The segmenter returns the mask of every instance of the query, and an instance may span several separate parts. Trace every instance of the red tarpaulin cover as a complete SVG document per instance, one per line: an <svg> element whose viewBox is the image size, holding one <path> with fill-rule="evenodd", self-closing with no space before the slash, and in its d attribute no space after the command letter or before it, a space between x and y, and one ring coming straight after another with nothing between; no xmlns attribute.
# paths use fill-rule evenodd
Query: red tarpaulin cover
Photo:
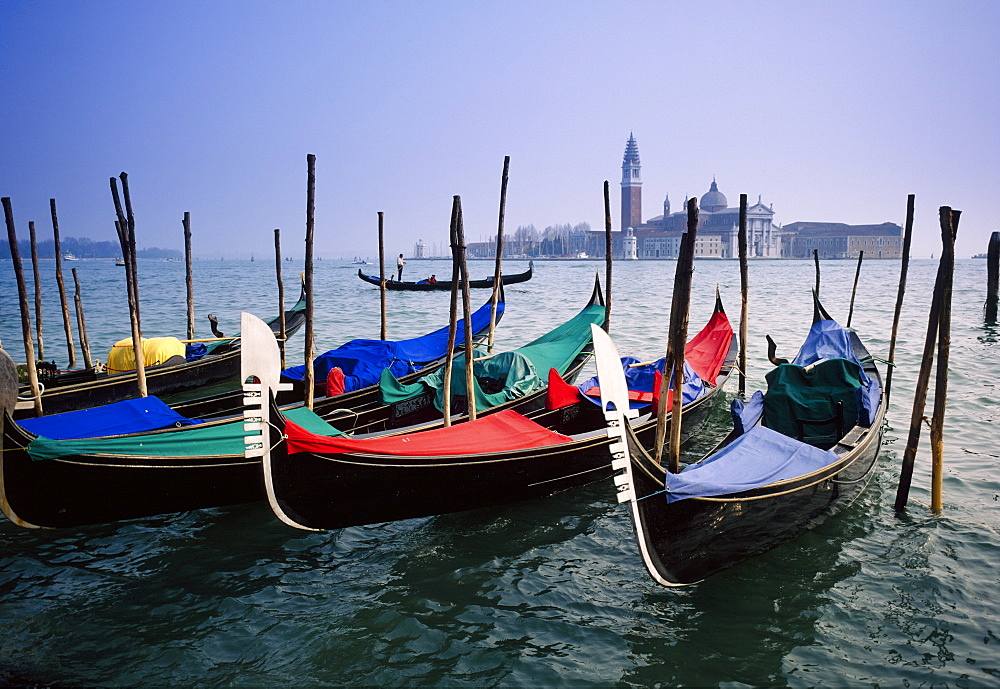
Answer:
<svg viewBox="0 0 1000 689"><path fill-rule="evenodd" d="M685 348L685 358L701 379L715 385L728 351L733 335L733 330L728 318L724 312L715 312L708 323L694 338L688 342Z"/></svg>
<svg viewBox="0 0 1000 689"><path fill-rule="evenodd" d="M432 430L403 435L361 439L319 436L311 433L289 420L286 424L285 431L289 453L308 452L320 454L355 453L403 456L432 456L463 455L541 447L570 442L572 438L547 429L514 411L507 410L479 418L475 421Z"/></svg>

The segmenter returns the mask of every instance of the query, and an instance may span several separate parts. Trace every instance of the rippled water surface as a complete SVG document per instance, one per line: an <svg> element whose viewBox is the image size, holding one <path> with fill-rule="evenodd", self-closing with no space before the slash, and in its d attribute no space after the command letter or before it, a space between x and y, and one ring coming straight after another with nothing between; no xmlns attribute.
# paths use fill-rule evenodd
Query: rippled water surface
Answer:
<svg viewBox="0 0 1000 689"><path fill-rule="evenodd" d="M793 542L692 587L669 591L648 580L635 548L628 513L615 502L613 486L600 483L540 500L457 514L320 533L299 532L278 522L263 503L62 531L25 531L5 521L0 526L0 683L88 685L285 685L557 686L561 685L760 686L1000 686L998 408L999 330L982 325L986 261L960 260L956 269L945 455L944 514L929 513L930 458L924 433L907 514L898 520L892 509L924 339L936 261L911 262L881 471L868 489L846 512ZM767 365L764 334L772 334L782 356L792 356L810 326L813 265L806 261L752 261L748 389L762 386ZM519 346L573 315L588 298L598 262L536 262L534 280L507 289L508 312L497 333L502 348ZM611 331L620 351L653 360L664 353L674 262L616 263ZM240 308L268 318L277 310L272 261L195 263L198 336L210 336L204 314L214 312L226 332L237 331ZM317 352L352 338L379 335L379 294L342 261L316 263ZM94 355L103 361L112 343L129 335L122 270L109 262L77 261ZM867 261L863 267L852 323L876 356L887 356L899 262ZM143 261L140 265L144 335L184 335L184 264ZM736 261L697 261L690 327L697 328L709 317L717 284L734 323L739 317L739 273ZM388 294L389 337L410 337L446 323L448 294ZM846 323L856 263L831 260L822 264L822 298L832 316ZM20 325L10 262L0 264L0 339L19 360ZM43 263L46 357L66 363L52 262ZM451 273L446 263L410 261L405 277ZM727 414L721 407L699 444L707 445L725 431ZM286 302L294 301L297 263L285 262ZM473 263L474 278L492 273L492 263ZM301 333L290 344L292 364L302 345ZM508 272L524 270L525 263L511 261Z"/></svg>

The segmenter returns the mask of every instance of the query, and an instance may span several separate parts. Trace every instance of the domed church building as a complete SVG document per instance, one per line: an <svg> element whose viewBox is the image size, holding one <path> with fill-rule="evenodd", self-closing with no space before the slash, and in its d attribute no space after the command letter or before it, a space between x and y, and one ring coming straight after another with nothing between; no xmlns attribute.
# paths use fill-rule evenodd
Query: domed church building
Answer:
<svg viewBox="0 0 1000 689"><path fill-rule="evenodd" d="M634 136L630 135L626 148L623 162L621 219L623 234L630 226L634 231L637 258L641 259L674 258L678 255L681 235L687 228L686 201L679 211L672 213L668 194L663 203L663 214L641 222L641 179L638 149ZM699 257L738 258L739 206L730 207L726 196L719 189L714 178L708 191L700 198L698 228L694 254ZM748 255L752 257L781 257L779 228L773 227L774 207L764 205L759 196L757 203L747 207Z"/></svg>

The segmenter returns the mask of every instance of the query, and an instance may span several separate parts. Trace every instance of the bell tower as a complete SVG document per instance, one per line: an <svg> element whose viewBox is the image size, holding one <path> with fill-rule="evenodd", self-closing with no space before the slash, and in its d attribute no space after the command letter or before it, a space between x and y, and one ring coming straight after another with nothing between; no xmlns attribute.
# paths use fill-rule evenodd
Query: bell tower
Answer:
<svg viewBox="0 0 1000 689"><path fill-rule="evenodd" d="M621 230L631 227L637 227L642 224L641 201L641 167L638 149L634 136L631 132L627 143L622 164Z"/></svg>

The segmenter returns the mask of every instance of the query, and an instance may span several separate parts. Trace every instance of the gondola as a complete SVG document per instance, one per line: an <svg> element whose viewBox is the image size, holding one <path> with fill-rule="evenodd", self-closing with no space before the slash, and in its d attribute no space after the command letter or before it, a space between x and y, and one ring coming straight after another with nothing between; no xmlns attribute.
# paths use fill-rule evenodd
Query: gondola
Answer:
<svg viewBox="0 0 1000 689"><path fill-rule="evenodd" d="M197 423L173 413L164 404L152 405L153 397L116 404L142 403L143 421L156 414L165 426L158 430L128 433L118 418L114 422L116 434L95 438L66 433L61 440L35 435L10 417L10 406L5 402L0 418L0 510L14 523L27 528L62 528L132 519L160 514L259 501L264 498L261 460L245 458L246 436L244 417ZM283 412L316 431L336 433L303 406ZM0 380L10 380L14 367L7 353L0 349ZM84 418L78 421L83 433L102 433L102 419ZM54 421L56 417L23 420L23 424ZM13 391L3 397L13 400Z"/></svg>
<svg viewBox="0 0 1000 689"><path fill-rule="evenodd" d="M0 507L10 520L25 527L69 527L264 500L261 460L245 458L243 392L239 387L239 419L195 420L179 412L183 404L171 408L155 397L132 399L102 407L15 421L4 411L0 460ZM320 434L340 434L311 411L300 405L282 408L282 413ZM0 356L0 372L9 369L7 397L0 394L0 406L13 407L16 396L14 365L4 352ZM489 301L474 322L477 335L489 328ZM246 368L243 359L253 360L253 351L244 347L237 365ZM498 306L498 314L505 312L502 301ZM365 392L361 390L342 396L347 397Z"/></svg>
<svg viewBox="0 0 1000 689"><path fill-rule="evenodd" d="M592 355L589 324L603 322L606 315L599 277L595 276L594 285L588 302L574 317L522 347L485 357L477 355L474 366L474 390L477 414L512 409L525 414L544 408L546 395L546 373L551 368L571 383ZM383 370L378 388L378 398L366 405L352 406L342 415L336 398L329 398L313 407L323 418L342 431L360 434L413 431L418 426L425 429L441 424L443 410L444 370L440 369L397 380L390 370ZM451 409L454 421L460 421L467 413L464 367L464 354L459 354L453 362Z"/></svg>
<svg viewBox="0 0 1000 689"><path fill-rule="evenodd" d="M583 400L530 418L509 409L445 428L400 435L323 438L282 417L276 406L270 405L271 440L262 451L268 500L277 517L287 524L311 531L454 512L541 496L606 478L612 471L608 448L611 443L601 405ZM728 329L728 337L695 337L705 348L699 361L713 363L701 389L688 399L685 385L683 438L690 437L704 425L732 369L738 347L719 302L716 313L702 332L721 333ZM643 415L637 408L633 422L636 436L651 445L657 423L647 401ZM595 324L591 324L592 338L605 333Z"/></svg>
<svg viewBox="0 0 1000 689"><path fill-rule="evenodd" d="M409 281L397 281L386 278L386 289L393 291L427 291L450 290L453 284L450 280L431 282L424 280L415 282ZM521 273L510 275L502 275L501 284L508 285L524 282L531 279L533 270L533 262L529 261L529 269ZM469 280L469 288L493 288L495 278L491 276L481 280ZM364 274L360 268L357 275L363 281L379 287L381 283L380 277Z"/></svg>
<svg viewBox="0 0 1000 689"><path fill-rule="evenodd" d="M145 369L147 393L169 401L192 391L212 386L225 386L237 390L240 383L238 376L240 368L240 336L236 335L231 338L210 344L204 357L186 362L182 357ZM137 391L136 372L113 373L96 373L91 380L44 389L42 396L42 407L45 414L54 414L106 405L133 397ZM303 283L297 302L285 314L286 339L298 331L305 322L305 288ZM198 415L210 413L215 405L210 400L205 400ZM278 316L268 323L274 333L280 332L281 321ZM33 408L15 411L15 418L33 416ZM22 398L30 393L21 391Z"/></svg>
<svg viewBox="0 0 1000 689"><path fill-rule="evenodd" d="M622 439L615 467L620 502L628 503L639 551L650 576L659 583L669 587L693 584L791 540L844 509L858 496L874 473L882 439L886 404L880 373L859 335L832 320L816 298L811 331L793 363L781 363L767 375L768 390L755 393L746 404L733 400L734 430L709 454L674 475L655 463L634 433L617 413L609 428ZM597 357L616 357L612 345L598 348Z"/></svg>

